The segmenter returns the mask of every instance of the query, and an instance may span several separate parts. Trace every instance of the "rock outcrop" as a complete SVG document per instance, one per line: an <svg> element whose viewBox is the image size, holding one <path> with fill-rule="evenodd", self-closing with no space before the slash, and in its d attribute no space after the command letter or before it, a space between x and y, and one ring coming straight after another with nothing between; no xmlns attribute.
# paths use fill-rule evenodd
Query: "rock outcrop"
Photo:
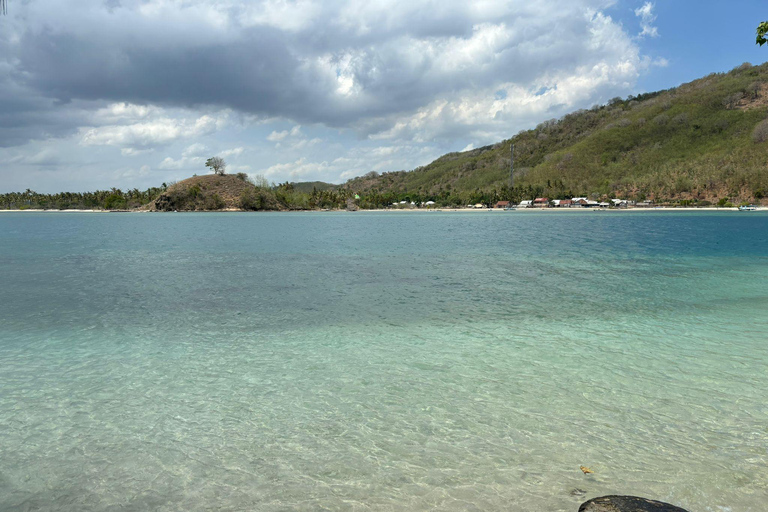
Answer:
<svg viewBox="0 0 768 512"><path fill-rule="evenodd" d="M605 496L592 499L586 502L581 505L578 512L688 512L685 510L676 506L662 502L639 497L614 495L616 496Z"/></svg>

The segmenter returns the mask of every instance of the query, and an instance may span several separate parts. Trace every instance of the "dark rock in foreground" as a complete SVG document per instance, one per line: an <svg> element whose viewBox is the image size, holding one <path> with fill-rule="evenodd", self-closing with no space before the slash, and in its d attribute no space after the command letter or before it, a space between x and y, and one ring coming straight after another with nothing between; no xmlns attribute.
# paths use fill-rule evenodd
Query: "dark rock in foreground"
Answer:
<svg viewBox="0 0 768 512"><path fill-rule="evenodd" d="M626 496L605 496L592 499L582 504L579 509L579 512L688 512L679 507L665 503L640 497Z"/></svg>

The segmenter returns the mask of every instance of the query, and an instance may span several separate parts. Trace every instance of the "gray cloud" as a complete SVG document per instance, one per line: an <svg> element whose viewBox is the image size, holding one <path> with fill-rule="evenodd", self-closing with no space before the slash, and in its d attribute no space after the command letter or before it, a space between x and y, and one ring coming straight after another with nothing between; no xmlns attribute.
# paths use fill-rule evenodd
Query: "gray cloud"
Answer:
<svg viewBox="0 0 768 512"><path fill-rule="evenodd" d="M491 83L513 82L526 85L550 69L575 71L578 67L605 60L625 59L624 49L595 37L589 13L606 4L603 0L550 1L537 11L518 1L501 10L460 1L432 2L403 2L393 6L351 2L263 2L252 5L228 2L213 7L206 3L177 4L163 0L139 2L86 2L66 11L46 0L33 3L28 16L43 16L30 25L17 24L18 42L9 46L15 58L14 69L37 94L63 102L86 100L124 101L188 107L210 105L338 127L375 117L411 111L437 97ZM300 10L309 11L304 21L290 22ZM285 12L269 13L282 6Z"/></svg>
<svg viewBox="0 0 768 512"><path fill-rule="evenodd" d="M264 145L261 167L278 180L290 175L344 177L367 168L407 167L409 161L421 163L439 150L490 143L547 118L629 91L650 60L641 55L636 41L603 12L614 0L479 1L384 0L220 0L216 2L189 0L83 0L72 5L52 0L17 2L0 36L0 148L36 141L28 150L27 165L56 164L53 160L33 159L48 140L68 138L58 151L64 161L99 154L93 167L125 168L124 160L103 161L112 153L131 160L129 173L141 168L142 179L152 180L148 166L185 169L198 163L170 146L201 142L214 151L224 151L214 136L234 118L249 119L252 126L270 119L275 122L258 135ZM329 153L343 131L346 144L359 140L399 148L398 159L385 158L385 150L337 158ZM297 124L317 131L311 136L278 144L281 134ZM316 159L328 165L313 164L304 153L311 147ZM233 140L227 148L250 142ZM283 162L269 160L276 153Z"/></svg>

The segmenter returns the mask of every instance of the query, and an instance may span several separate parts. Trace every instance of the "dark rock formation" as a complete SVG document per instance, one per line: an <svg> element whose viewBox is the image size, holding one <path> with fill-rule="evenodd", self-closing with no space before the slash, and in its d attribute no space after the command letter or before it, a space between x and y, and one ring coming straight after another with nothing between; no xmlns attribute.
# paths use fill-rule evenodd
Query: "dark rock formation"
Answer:
<svg viewBox="0 0 768 512"><path fill-rule="evenodd" d="M626 496L605 496L592 499L586 502L581 505L578 512L688 512L679 507L665 503L640 497Z"/></svg>

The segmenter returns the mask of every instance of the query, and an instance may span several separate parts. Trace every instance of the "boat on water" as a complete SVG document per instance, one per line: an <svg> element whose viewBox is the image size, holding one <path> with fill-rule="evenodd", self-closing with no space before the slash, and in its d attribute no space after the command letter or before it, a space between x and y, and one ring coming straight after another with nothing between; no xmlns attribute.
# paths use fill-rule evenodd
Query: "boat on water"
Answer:
<svg viewBox="0 0 768 512"><path fill-rule="evenodd" d="M759 208L755 205L743 205L738 208L740 212L741 211L757 211L758 209Z"/></svg>
<svg viewBox="0 0 768 512"><path fill-rule="evenodd" d="M515 211L516 209L516 207L509 206L504 208L505 211Z"/></svg>

